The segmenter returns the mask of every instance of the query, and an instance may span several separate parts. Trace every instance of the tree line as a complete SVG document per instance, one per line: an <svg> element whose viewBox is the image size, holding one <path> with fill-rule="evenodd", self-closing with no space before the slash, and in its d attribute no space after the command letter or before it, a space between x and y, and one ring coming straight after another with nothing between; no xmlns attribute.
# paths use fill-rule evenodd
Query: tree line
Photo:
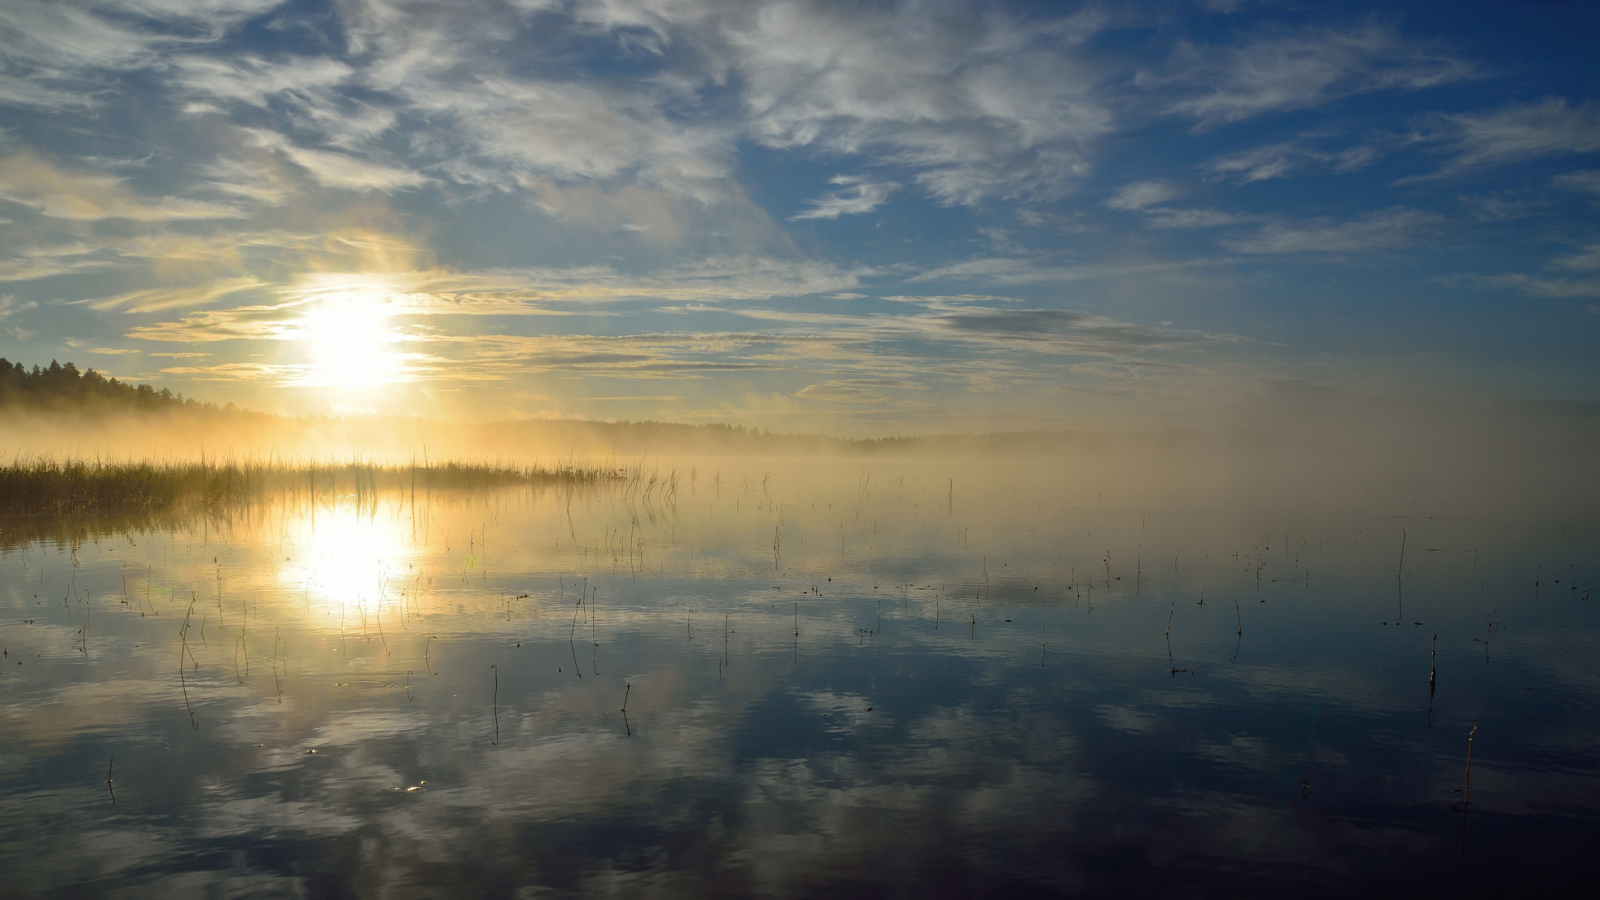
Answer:
<svg viewBox="0 0 1600 900"><path fill-rule="evenodd" d="M52 360L48 367L34 366L30 371L23 364L0 357L0 406L22 406L48 408L94 406L148 410L179 407L194 408L214 408L214 405L186 398L165 388L158 390L147 384L133 384L106 377L92 369L80 370L70 361L64 364Z"/></svg>

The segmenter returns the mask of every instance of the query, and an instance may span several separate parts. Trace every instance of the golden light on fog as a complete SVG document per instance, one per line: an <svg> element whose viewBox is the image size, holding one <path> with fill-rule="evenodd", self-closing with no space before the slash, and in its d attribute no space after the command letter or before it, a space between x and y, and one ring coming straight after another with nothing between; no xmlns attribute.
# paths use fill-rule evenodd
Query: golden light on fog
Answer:
<svg viewBox="0 0 1600 900"><path fill-rule="evenodd" d="M326 298L308 311L296 330L296 338L303 346L309 365L302 382L309 385L355 388L390 384L400 380L402 374L401 359L395 348L398 338L389 328L391 310L382 298L374 294L353 292Z"/></svg>

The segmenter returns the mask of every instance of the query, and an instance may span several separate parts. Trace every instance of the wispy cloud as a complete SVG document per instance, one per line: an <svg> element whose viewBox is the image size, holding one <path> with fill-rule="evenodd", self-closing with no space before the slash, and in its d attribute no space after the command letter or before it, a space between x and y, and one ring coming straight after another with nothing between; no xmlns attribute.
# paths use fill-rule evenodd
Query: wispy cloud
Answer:
<svg viewBox="0 0 1600 900"><path fill-rule="evenodd" d="M171 343L212 343L234 340L291 340L296 336L295 321L280 306L262 304L186 314L181 320L136 325L126 334L126 338Z"/></svg>
<svg viewBox="0 0 1600 900"><path fill-rule="evenodd" d="M179 366L167 367L160 370L163 374L188 376L191 380L221 382L256 381L268 380L283 384L294 383L302 379L306 373L308 367L302 366L255 363L224 363L210 366Z"/></svg>
<svg viewBox="0 0 1600 900"><path fill-rule="evenodd" d="M131 190L123 179L97 172L66 170L32 153L19 152L0 159L0 198L28 206L43 215L61 219L89 221L118 218L145 221L242 218L244 214L237 208L226 204L169 197L142 197Z"/></svg>
<svg viewBox="0 0 1600 900"><path fill-rule="evenodd" d="M1349 27L1320 27L1296 30L1268 29L1223 45L1180 44L1164 71L1142 73L1138 84L1177 95L1169 104L1170 111L1197 119L1201 127L1212 127L1266 114L1315 107L1352 95L1395 89L1416 90L1469 78L1475 67L1440 44L1406 39L1391 25L1375 22Z"/></svg>
<svg viewBox="0 0 1600 900"><path fill-rule="evenodd" d="M110 93L105 73L157 67L172 50L215 43L237 24L281 4L282 0L103 0L93 3L51 2L47 0L14 0L0 5L0 45L6 49L0 61L0 102L60 112L90 109Z"/></svg>
<svg viewBox="0 0 1600 900"><path fill-rule="evenodd" d="M1587 101L1574 105L1562 98L1550 97L1537 102L1511 105L1484 113L1449 114L1438 117L1439 127L1429 138L1440 142L1442 150L1453 157L1438 174L1449 175L1476 168L1508 164L1538 158L1600 152L1600 103Z"/></svg>
<svg viewBox="0 0 1600 900"><path fill-rule="evenodd" d="M929 401L890 396L890 391L900 392L909 391L919 392L929 390L928 385L903 379L881 378L843 378L808 385L795 392L794 396L806 399L838 403L878 406L924 407L932 405Z"/></svg>
<svg viewBox="0 0 1600 900"><path fill-rule="evenodd" d="M1041 309L987 309L942 314L931 317L931 323L950 333L966 337L1048 346L1055 352L1120 355L1158 348L1169 348L1194 344L1211 338L1205 335L1131 324L1102 316L1067 310Z"/></svg>
<svg viewBox="0 0 1600 900"><path fill-rule="evenodd" d="M209 283L195 287L156 288L130 292L111 297L79 301L97 310L111 310L118 309L131 313L146 313L207 304L227 295L263 286L261 281L252 276L243 276Z"/></svg>
<svg viewBox="0 0 1600 900"><path fill-rule="evenodd" d="M1582 247L1576 252L1549 260L1545 268L1576 274L1564 275L1554 274L1514 273L1486 276L1477 276L1474 281L1509 288L1528 295L1555 298L1600 298L1600 243L1593 243Z"/></svg>
<svg viewBox="0 0 1600 900"><path fill-rule="evenodd" d="M427 177L418 172L380 163L352 154L299 147L282 135L258 129L249 129L249 133L258 146L280 152L296 165L308 172L315 181L325 186L360 191L365 190L392 191L420 186L428 181Z"/></svg>
<svg viewBox="0 0 1600 900"><path fill-rule="evenodd" d="M842 215L857 215L869 212L883 204L900 185L893 182L870 182L859 176L841 176L829 180L831 184L838 185L842 188L818 198L806 201L812 208L795 215L791 219L835 219Z"/></svg>
<svg viewBox="0 0 1600 900"><path fill-rule="evenodd" d="M651 304L717 304L836 293L856 285L871 271L864 268L845 269L832 264L779 260L711 259L671 267L651 274L631 274L600 266L553 269L500 269L468 273L432 270L377 274L363 272L306 274L288 284L266 285L246 276L185 290L135 292L99 301L106 308L126 308L148 312L206 303L231 293L254 290L280 298L278 303L259 303L189 313L174 321L141 323L128 331L129 338L180 343L295 339L306 309L356 298L393 316L432 317L445 315L546 316L570 314L577 309L590 316L600 313L596 305L647 302Z"/></svg>
<svg viewBox="0 0 1600 900"><path fill-rule="evenodd" d="M1256 217L1206 208L1173 208L1162 207L1145 210L1148 227L1164 229L1211 228L1237 224L1249 221Z"/></svg>
<svg viewBox="0 0 1600 900"><path fill-rule="evenodd" d="M68 88L53 87L42 78L18 78L0 73L0 104L54 111L87 110L92 106L90 94Z"/></svg>
<svg viewBox="0 0 1600 900"><path fill-rule="evenodd" d="M1201 164L1200 168L1213 179L1245 184L1286 177L1309 168L1320 168L1343 174L1366 167L1388 152L1390 148L1374 143L1362 144L1340 150L1324 150L1313 146L1309 139L1301 138L1266 145L1215 157Z"/></svg>
<svg viewBox="0 0 1600 900"><path fill-rule="evenodd" d="M915 283L947 279L979 281L1012 286L1056 282L1062 283L1113 278L1172 271L1213 264L1204 260L1115 263L1055 264L1034 259L1010 257L988 257L969 260L923 271L908 278L908 282Z"/></svg>
<svg viewBox="0 0 1600 900"><path fill-rule="evenodd" d="M1120 211L1139 211L1155 205L1163 203L1178 196L1177 190L1168 183L1159 181L1141 181L1125 185L1112 194L1103 204L1108 208Z"/></svg>
<svg viewBox="0 0 1600 900"><path fill-rule="evenodd" d="M1264 226L1251 235L1221 241L1223 245L1236 252L1255 254L1318 254L1361 253L1409 245L1439 231L1445 223L1444 217L1433 212L1396 207L1349 221L1337 221L1325 219L1275 222Z"/></svg>
<svg viewBox="0 0 1600 900"><path fill-rule="evenodd" d="M1556 176L1551 182L1558 187L1569 190L1600 195L1600 170L1580 170Z"/></svg>
<svg viewBox="0 0 1600 900"><path fill-rule="evenodd" d="M916 182L943 203L970 204L986 197L1058 197L1088 170L1089 148L1112 128L1112 114L1094 95L1098 76L1077 48L1102 25L1095 16L1023 22L998 10L953 4L842 6L813 1L764 4L756 14L722 21L729 54L745 77L742 95L754 136L771 147L813 147L916 169Z"/></svg>
<svg viewBox="0 0 1600 900"><path fill-rule="evenodd" d="M75 241L63 243L25 246L17 249L13 256L0 258L0 283L28 281L107 268L120 262L115 255L106 250Z"/></svg>
<svg viewBox="0 0 1600 900"><path fill-rule="evenodd" d="M183 93L204 96L213 100L267 108L270 101L283 99L301 110L330 107L336 102L335 88L351 79L356 71L345 62L325 57L306 57L269 61L253 55L189 55L176 57L171 64L170 82Z"/></svg>
<svg viewBox="0 0 1600 900"><path fill-rule="evenodd" d="M1513 289L1529 295L1556 298L1600 298L1600 278L1552 278L1523 273L1511 273L1480 278L1483 282Z"/></svg>
<svg viewBox="0 0 1600 900"><path fill-rule="evenodd" d="M1594 243L1586 246L1577 253L1554 259L1551 264L1555 267L1564 269L1585 271L1594 270L1600 270L1600 243Z"/></svg>
<svg viewBox="0 0 1600 900"><path fill-rule="evenodd" d="M20 312L36 308L38 305L36 301L26 300L19 302L13 294L0 295L0 322Z"/></svg>

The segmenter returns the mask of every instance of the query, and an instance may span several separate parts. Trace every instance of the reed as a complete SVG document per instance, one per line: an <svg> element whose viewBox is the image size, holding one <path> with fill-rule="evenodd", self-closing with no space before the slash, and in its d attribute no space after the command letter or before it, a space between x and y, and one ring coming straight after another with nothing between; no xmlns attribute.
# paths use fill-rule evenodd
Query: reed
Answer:
<svg viewBox="0 0 1600 900"><path fill-rule="evenodd" d="M225 461L113 462L19 456L0 468L0 515L58 515L218 510L258 502L268 497L309 491L317 499L346 487L359 498L369 498L384 490L404 491L414 485L415 465L390 465L358 459L342 462L289 463L281 460L242 459ZM451 461L422 468L429 489L476 490L523 485L577 485L621 484L631 496L668 501L676 497L677 473L647 473L642 466L624 467L566 462L550 465L513 466L487 462Z"/></svg>
<svg viewBox="0 0 1600 900"><path fill-rule="evenodd" d="M1429 702L1427 716L1427 727L1431 729L1431 715L1436 689L1436 652L1437 634L1433 634L1430 649L1430 670L1428 683L1429 687Z"/></svg>
<svg viewBox="0 0 1600 900"><path fill-rule="evenodd" d="M1455 792L1463 794L1463 809L1470 803L1470 776L1473 745L1478 725L1474 725L1469 733L1465 775L1463 788Z"/></svg>
<svg viewBox="0 0 1600 900"><path fill-rule="evenodd" d="M492 707L495 729L495 739L491 742L493 746L498 746L499 740L498 708L497 704L498 692L498 676L497 665L490 664L490 668L494 671L494 682L492 700Z"/></svg>

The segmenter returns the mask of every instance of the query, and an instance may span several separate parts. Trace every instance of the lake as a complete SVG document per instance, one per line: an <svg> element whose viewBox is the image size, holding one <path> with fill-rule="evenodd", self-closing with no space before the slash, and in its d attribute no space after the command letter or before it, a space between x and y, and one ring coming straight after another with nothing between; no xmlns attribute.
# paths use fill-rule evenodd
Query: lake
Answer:
<svg viewBox="0 0 1600 900"><path fill-rule="evenodd" d="M678 464L659 481L597 487L364 493L336 484L194 519L0 521L0 865L8 894L34 896L948 896L1002 894L1352 895L1542 893L1594 883L1600 820L1600 536L1588 492L1461 483L1238 476L1203 490L1176 478L1098 477L1039 462L728 460Z"/></svg>

